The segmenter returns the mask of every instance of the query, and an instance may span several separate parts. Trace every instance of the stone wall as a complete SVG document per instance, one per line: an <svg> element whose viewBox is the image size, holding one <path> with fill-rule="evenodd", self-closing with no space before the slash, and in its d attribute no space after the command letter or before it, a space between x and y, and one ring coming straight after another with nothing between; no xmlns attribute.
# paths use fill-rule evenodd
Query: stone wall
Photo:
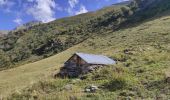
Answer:
<svg viewBox="0 0 170 100"><path fill-rule="evenodd" d="M102 65L100 65L86 64L78 66L76 65L78 64L72 63L67 63L60 69L60 73L59 71L58 76L65 78L63 77L68 77L72 78L73 77L77 77L81 75L89 73L98 69L98 68L105 67Z"/></svg>

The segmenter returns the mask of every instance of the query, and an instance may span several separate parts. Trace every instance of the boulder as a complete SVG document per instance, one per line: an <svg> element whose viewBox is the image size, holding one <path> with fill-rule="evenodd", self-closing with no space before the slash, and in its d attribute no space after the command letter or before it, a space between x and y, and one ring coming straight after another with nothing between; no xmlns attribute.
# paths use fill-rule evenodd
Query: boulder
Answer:
<svg viewBox="0 0 170 100"><path fill-rule="evenodd" d="M58 73L58 71L56 71L52 73L52 77L55 78L57 77Z"/></svg>
<svg viewBox="0 0 170 100"><path fill-rule="evenodd" d="M64 86L64 89L68 91L72 90L72 84L66 84L68 85Z"/></svg>
<svg viewBox="0 0 170 100"><path fill-rule="evenodd" d="M91 90L87 88L86 90L85 88L85 92L91 92Z"/></svg>
<svg viewBox="0 0 170 100"><path fill-rule="evenodd" d="M169 76L166 80L167 83L170 83L170 78Z"/></svg>
<svg viewBox="0 0 170 100"><path fill-rule="evenodd" d="M89 86L85 88L85 92L88 92L93 93L97 91L98 89L98 87L94 85L90 85L92 86Z"/></svg>
<svg viewBox="0 0 170 100"><path fill-rule="evenodd" d="M96 92L97 89L98 91L98 87L93 85L91 87L91 92Z"/></svg>
<svg viewBox="0 0 170 100"><path fill-rule="evenodd" d="M168 83L170 83L170 73L168 72L166 73L165 74L165 81Z"/></svg>
<svg viewBox="0 0 170 100"><path fill-rule="evenodd" d="M80 79L73 79L71 82L71 84L75 84L81 81Z"/></svg>

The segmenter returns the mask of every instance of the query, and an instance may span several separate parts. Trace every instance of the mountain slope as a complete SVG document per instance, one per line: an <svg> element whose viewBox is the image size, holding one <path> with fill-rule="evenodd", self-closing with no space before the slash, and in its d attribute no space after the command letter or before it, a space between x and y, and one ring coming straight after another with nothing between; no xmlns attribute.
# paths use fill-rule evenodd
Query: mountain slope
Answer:
<svg viewBox="0 0 170 100"><path fill-rule="evenodd" d="M6 33L7 35L9 31L4 30L0 30L0 37L3 37Z"/></svg>
<svg viewBox="0 0 170 100"><path fill-rule="evenodd" d="M109 7L104 8L98 11L67 18L60 19L46 24L39 24L35 26L31 27L27 29L22 29L17 31L11 32L0 40L0 70L6 69L9 68L30 62L39 60L45 58L63 51L73 46L82 42L90 37L103 33L104 31L110 29L117 30L123 27L128 26L131 24L133 25L136 23L151 17L166 10L170 8L169 1L167 0L152 0L151 4L149 0L142 1L140 0L136 0L138 1L138 5L135 2L133 4L133 2L128 4L126 3L122 3L117 5L113 5ZM137 8L139 6L138 10Z"/></svg>
<svg viewBox="0 0 170 100"><path fill-rule="evenodd" d="M75 44L66 50L64 49L60 51L62 53L57 52L58 54L40 61L20 66L12 69L0 71L0 94L3 96L9 96L8 99L38 99L42 100L51 99L67 100L72 98L85 100L90 99L134 99L138 100L143 99L163 99L167 100L170 99L170 85L165 82L165 77L164 73L170 69L169 65L170 63L170 23L170 17L169 0L164 0L158 4L155 4L144 10L144 9L139 12L135 12L134 16L129 16L128 20L124 23L121 23L124 27L113 29L113 27L116 22L108 17L96 22L93 27L94 31L91 31L92 26L88 26L83 29L90 29L87 38L82 41ZM93 73L90 73L84 76L86 79L82 80L72 79L52 79L51 74L55 71L59 71L63 64L74 52L82 52L98 54L102 54L111 57L117 61L116 65L101 69ZM73 33L76 31L71 31L67 32L63 27L69 27L74 26L75 29L74 23L84 22L84 18L88 20L90 17L95 18L94 13L88 13L90 14L81 15L69 18L62 19L57 21L57 23L54 22L47 24L49 27L53 27L59 26L59 30L61 30L69 34L69 32ZM44 33L48 31L42 29L47 25L41 25L43 26L38 26L27 33L28 30L21 30L25 33L20 32L14 35L18 38L16 46L18 46L22 49L20 44L23 40L27 40L28 38L32 37L29 32L36 32L35 29L39 29L43 33L43 37L44 36L48 35ZM92 84L101 87L96 93L87 93L83 92L84 88ZM108 16L105 12L109 11L113 7L109 7L109 9L100 10L98 14L99 16L103 15ZM68 37L72 35L62 34L58 34L54 36L61 35L60 39L64 41ZM76 34L79 32L75 33L76 39L80 39L86 34ZM72 89L68 91L65 86L72 84ZM72 37L71 41L75 40L75 37ZM51 29L50 33L47 33L50 35L53 30ZM39 46L47 42L40 44L36 44ZM14 51L19 49L15 47ZM154 13L150 14L151 11L154 11ZM89 35L90 32L94 33ZM35 36L37 36L38 32ZM12 33L11 36L13 37Z"/></svg>
<svg viewBox="0 0 170 100"><path fill-rule="evenodd" d="M34 21L30 21L32 22L29 22L20 26L16 27L13 31L24 30L24 29L28 29L34 26L42 24L42 22Z"/></svg>
<svg viewBox="0 0 170 100"><path fill-rule="evenodd" d="M27 98L50 99L69 99L70 97L74 97L80 99L111 99L115 98L124 99L128 98L139 99L148 99L161 98L170 99L170 95L165 91L169 91L170 88L169 85L164 82L164 72L169 69L170 59L170 31L169 27L170 19L170 10L160 14L153 18L149 19L145 22L133 27L116 31L110 30L105 31L105 34L100 34L96 36L92 37L77 45L63 52L56 55L40 61L33 63L28 64L12 69L0 72L0 81L0 86L1 86L0 90L2 95L10 93L16 89L18 91L24 87L31 85L27 90L27 88L23 91L19 92L15 92L11 97L12 98L20 99ZM106 75L100 71L99 76L96 71L96 73L87 76L88 78L82 81L73 84L73 90L69 91L65 91L63 88L65 85L70 84L75 79L50 79L52 74L54 70L58 70L62 65L74 52L83 52L99 54L103 54L111 57L118 61L117 67L121 73L113 72L108 72ZM108 85L96 93L92 94L81 92L85 87L92 84L99 86L103 85L108 84ZM112 81L113 78L109 78L113 73L113 76L118 75L118 79L116 79L126 83L128 87L117 88L113 88L117 83ZM36 82L42 79L42 82L36 83ZM2 92L5 90L7 92ZM97 77L94 79L92 78Z"/></svg>
<svg viewBox="0 0 170 100"><path fill-rule="evenodd" d="M121 5L117 6L113 6L102 9L96 12L92 12L85 14L80 15L73 17L66 18L60 19L50 23L37 25L29 29L25 29L10 33L0 41L0 55L3 55L0 59L1 62L3 62L1 65L1 69L9 67L10 65L14 65L24 61L28 62L29 61L35 61L40 59L45 58L60 52L69 48L84 41L85 40L94 35L100 34L103 29L116 29L119 27L120 23L124 22L126 20L127 16L129 16L134 12L126 5Z"/></svg>

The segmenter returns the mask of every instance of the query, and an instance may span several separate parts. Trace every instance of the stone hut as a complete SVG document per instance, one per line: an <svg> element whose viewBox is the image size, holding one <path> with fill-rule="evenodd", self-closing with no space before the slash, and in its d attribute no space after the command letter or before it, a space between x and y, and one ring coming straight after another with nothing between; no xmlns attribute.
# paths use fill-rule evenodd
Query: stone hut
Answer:
<svg viewBox="0 0 170 100"><path fill-rule="evenodd" d="M97 68L103 67L107 65L112 65L116 63L114 60L106 56L100 55L89 54L83 53L77 53L73 54L65 63L64 66L60 69L60 73L57 75L64 77L64 76L73 77L77 77L81 74L86 74L93 71L99 69Z"/></svg>

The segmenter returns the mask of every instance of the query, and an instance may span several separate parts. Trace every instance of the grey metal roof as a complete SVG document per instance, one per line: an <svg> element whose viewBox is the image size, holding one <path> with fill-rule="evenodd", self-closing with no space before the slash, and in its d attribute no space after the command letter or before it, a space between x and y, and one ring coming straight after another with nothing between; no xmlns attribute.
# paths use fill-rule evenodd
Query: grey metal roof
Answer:
<svg viewBox="0 0 170 100"><path fill-rule="evenodd" d="M110 65L115 64L115 61L112 59L108 57L101 55L88 54L82 53L76 53L76 55L77 55L83 59L85 61L90 64L97 64Z"/></svg>

